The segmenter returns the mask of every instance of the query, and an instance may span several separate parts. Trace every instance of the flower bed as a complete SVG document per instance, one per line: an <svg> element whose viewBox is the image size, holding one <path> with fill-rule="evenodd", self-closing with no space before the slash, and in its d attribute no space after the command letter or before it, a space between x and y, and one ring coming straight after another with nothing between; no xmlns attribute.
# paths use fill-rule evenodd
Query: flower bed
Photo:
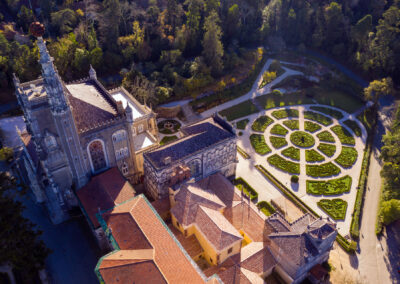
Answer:
<svg viewBox="0 0 400 284"><path fill-rule="evenodd" d="M251 199L252 201L257 199L258 197L258 192L247 183L243 178L240 177L234 180L234 185L241 191Z"/></svg>
<svg viewBox="0 0 400 284"><path fill-rule="evenodd" d="M269 163L271 165L280 170L287 172L291 174L299 174L300 172L300 164L298 163L292 162L285 159L276 154L273 155L267 158L267 160Z"/></svg>
<svg viewBox="0 0 400 284"><path fill-rule="evenodd" d="M250 137L250 141L252 146L256 152L257 153L261 155L264 155L270 152L271 152L271 150L265 141L264 135L256 134L252 134Z"/></svg>
<svg viewBox="0 0 400 284"><path fill-rule="evenodd" d="M279 124L275 124L270 131L271 134L282 135L284 136L285 135L288 133L288 130Z"/></svg>
<svg viewBox="0 0 400 284"><path fill-rule="evenodd" d="M305 121L304 127L305 131L307 131L313 133L321 129L321 126L315 123L309 121Z"/></svg>
<svg viewBox="0 0 400 284"><path fill-rule="evenodd" d="M249 120L248 119L245 119L241 120L237 122L236 123L236 127L239 129L243 130L247 127L246 126L249 122Z"/></svg>
<svg viewBox="0 0 400 284"><path fill-rule="evenodd" d="M272 116L276 118L277 119L281 119L290 117L294 117L298 118L299 116L299 111L296 109L283 109L281 110L277 110L272 112Z"/></svg>
<svg viewBox="0 0 400 284"><path fill-rule="evenodd" d="M255 131L260 132L264 132L268 125L270 125L273 121L270 117L266 116L262 116L258 118L254 121L254 122L252 126L252 130Z"/></svg>
<svg viewBox="0 0 400 284"><path fill-rule="evenodd" d="M337 175L340 173L340 169L332 163L328 161L328 163L317 165L306 165L306 173L308 176L315 177L327 177Z"/></svg>
<svg viewBox="0 0 400 284"><path fill-rule="evenodd" d="M332 157L336 151L336 146L331 144L320 143L317 148L319 150L329 157Z"/></svg>
<svg viewBox="0 0 400 284"><path fill-rule="evenodd" d="M287 127L292 130L298 130L299 128L299 121L297 120L285 120L287 121L283 121L283 124Z"/></svg>
<svg viewBox="0 0 400 284"><path fill-rule="evenodd" d="M293 144L299 147L306 148L313 146L315 143L315 141L313 137L309 134L303 131L295 131L297 132L293 132L290 136L290 139Z"/></svg>
<svg viewBox="0 0 400 284"><path fill-rule="evenodd" d="M354 132L356 136L361 137L362 133L361 129L357 123L353 120L347 120L343 122L344 124L350 128Z"/></svg>
<svg viewBox="0 0 400 284"><path fill-rule="evenodd" d="M292 146L290 147L285 149L280 153L284 156L292 159L298 161L300 160L300 151L299 149Z"/></svg>
<svg viewBox="0 0 400 284"><path fill-rule="evenodd" d="M338 198L330 200L328 199L321 199L321 200L317 202L318 206L323 210L330 216L335 220L344 220L346 215L347 207L347 202L341 199Z"/></svg>
<svg viewBox="0 0 400 284"><path fill-rule="evenodd" d="M354 138L346 129L339 125L337 125L331 128L331 129L338 137L342 144L355 145L355 140Z"/></svg>
<svg viewBox="0 0 400 284"><path fill-rule="evenodd" d="M333 123L333 120L330 118L321 114L310 111L304 111L304 118L315 121L324 125L327 126Z"/></svg>
<svg viewBox="0 0 400 284"><path fill-rule="evenodd" d="M317 195L328 195L326 196L334 195L338 195L346 192L350 192L351 187L352 183L352 179L350 176L346 175L346 176L340 178L328 180L329 181L307 180L306 183L306 189L308 194Z"/></svg>
<svg viewBox="0 0 400 284"><path fill-rule="evenodd" d="M320 141L327 142L335 142L335 140L332 134L328 131L323 131L319 133L318 132L317 137L318 137Z"/></svg>
<svg viewBox="0 0 400 284"><path fill-rule="evenodd" d="M285 138L281 137L270 136L270 141L272 145L275 149L279 149L287 145L288 144Z"/></svg>
<svg viewBox="0 0 400 284"><path fill-rule="evenodd" d="M343 114L339 111L330 108L319 106L311 106L310 109L324 113L335 118L339 120L343 118Z"/></svg>
<svg viewBox="0 0 400 284"><path fill-rule="evenodd" d="M310 150L306 150L305 154L307 163L308 162L317 162L324 161L325 159L323 156L313 149Z"/></svg>
<svg viewBox="0 0 400 284"><path fill-rule="evenodd" d="M336 162L344 168L349 168L354 165L357 159L358 154L357 150L351 147L342 147L342 150L340 154L335 160Z"/></svg>

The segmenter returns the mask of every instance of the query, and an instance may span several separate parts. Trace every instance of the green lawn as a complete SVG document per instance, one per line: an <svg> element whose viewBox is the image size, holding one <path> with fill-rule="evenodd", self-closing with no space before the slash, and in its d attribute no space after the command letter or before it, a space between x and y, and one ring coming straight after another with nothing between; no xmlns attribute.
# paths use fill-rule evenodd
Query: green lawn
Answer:
<svg viewBox="0 0 400 284"><path fill-rule="evenodd" d="M299 116L299 111L295 109L283 109L281 110L277 110L272 112L272 116L276 118L277 119L281 119L285 118L292 117L298 118Z"/></svg>
<svg viewBox="0 0 400 284"><path fill-rule="evenodd" d="M337 175L340 173L340 169L337 166L330 162L327 163L318 165L306 165L306 174L312 177L327 177Z"/></svg>
<svg viewBox="0 0 400 284"><path fill-rule="evenodd" d="M281 125L279 124L275 124L270 131L270 134L283 135L283 136L287 134L288 132L288 130Z"/></svg>
<svg viewBox="0 0 400 284"><path fill-rule="evenodd" d="M358 154L357 150L351 147L342 147L342 150L338 157L335 160L336 162L344 168L349 168L353 166L357 159Z"/></svg>
<svg viewBox="0 0 400 284"><path fill-rule="evenodd" d="M249 122L249 120L248 119L245 119L241 120L237 122L236 123L236 127L239 129L243 130L247 127L246 126Z"/></svg>
<svg viewBox="0 0 400 284"><path fill-rule="evenodd" d="M313 146L315 143L313 136L303 131L294 131L290 136L290 141L295 145L299 147L306 148Z"/></svg>
<svg viewBox="0 0 400 284"><path fill-rule="evenodd" d="M253 200L257 199L258 195L257 191L248 184L243 178L240 177L234 180L234 182L235 186L252 200Z"/></svg>
<svg viewBox="0 0 400 284"><path fill-rule="evenodd" d="M343 114L339 111L329 108L321 106L311 106L310 109L324 113L335 118L339 120L343 118Z"/></svg>
<svg viewBox="0 0 400 284"><path fill-rule="evenodd" d="M362 133L361 129L357 123L353 120L347 120L343 122L345 123L344 124L350 128L354 132L356 136L361 137Z"/></svg>
<svg viewBox="0 0 400 284"><path fill-rule="evenodd" d="M324 161L325 159L323 156L313 149L310 150L306 150L305 154L307 163L308 162L317 162Z"/></svg>
<svg viewBox="0 0 400 284"><path fill-rule="evenodd" d="M297 120L287 120L282 122L285 126L292 130L298 130L299 128L299 121Z"/></svg>
<svg viewBox="0 0 400 284"><path fill-rule="evenodd" d="M315 121L324 125L327 126L333 123L333 122L331 118L326 116L319 113L314 112L310 111L304 111L304 118L307 119Z"/></svg>
<svg viewBox="0 0 400 284"><path fill-rule="evenodd" d="M252 125L252 130L255 131L260 132L264 132L268 125L270 125L273 121L274 120L267 116L262 116L258 118L257 118Z"/></svg>
<svg viewBox="0 0 400 284"><path fill-rule="evenodd" d="M250 135L250 141L252 146L256 152L257 153L261 155L264 155L270 152L271 152L271 150L265 141L264 135L257 134L254 134Z"/></svg>
<svg viewBox="0 0 400 284"><path fill-rule="evenodd" d="M346 215L347 207L347 202L341 199L338 198L330 200L328 199L321 199L321 200L317 202L318 206L323 210L330 216L335 220L344 220Z"/></svg>
<svg viewBox="0 0 400 284"><path fill-rule="evenodd" d="M178 139L178 137L174 135L175 136L164 136L162 140L161 139L160 144L161 146L172 142Z"/></svg>
<svg viewBox="0 0 400 284"><path fill-rule="evenodd" d="M320 141L327 142L335 142L335 140L331 133L328 131L323 131L319 133L318 132L317 137L318 137Z"/></svg>
<svg viewBox="0 0 400 284"><path fill-rule="evenodd" d="M332 144L330 144L320 143L318 147L317 146L318 150L319 150L329 157L332 157L336 151L336 146Z"/></svg>
<svg viewBox="0 0 400 284"><path fill-rule="evenodd" d="M313 133L320 130L321 128L321 126L317 124L310 121L305 121L304 128L307 131Z"/></svg>
<svg viewBox="0 0 400 284"><path fill-rule="evenodd" d="M307 180L306 183L307 192L308 194L317 195L339 195L346 192L350 192L352 182L352 178L350 176L346 175L346 176L339 178L326 181Z"/></svg>
<svg viewBox="0 0 400 284"><path fill-rule="evenodd" d="M273 155L267 158L267 160L271 166L273 166L276 168L289 173L292 174L300 174L300 164L285 159L276 154Z"/></svg>
<svg viewBox="0 0 400 284"><path fill-rule="evenodd" d="M292 146L283 150L282 150L281 154L284 156L292 159L298 161L300 160L300 151L299 149Z"/></svg>
<svg viewBox="0 0 400 284"><path fill-rule="evenodd" d="M228 121L230 121L246 116L250 115L254 113L257 113L258 111L257 107L250 101L252 100L248 100L243 102L226 109L223 110L219 112L220 115L226 117Z"/></svg>
<svg viewBox="0 0 400 284"><path fill-rule="evenodd" d="M337 125L331 128L331 129L338 137L342 144L355 145L355 140L351 133L341 126L339 125Z"/></svg>
<svg viewBox="0 0 400 284"><path fill-rule="evenodd" d="M287 145L288 144L285 138L281 137L270 136L270 141L272 145L275 149L279 149Z"/></svg>

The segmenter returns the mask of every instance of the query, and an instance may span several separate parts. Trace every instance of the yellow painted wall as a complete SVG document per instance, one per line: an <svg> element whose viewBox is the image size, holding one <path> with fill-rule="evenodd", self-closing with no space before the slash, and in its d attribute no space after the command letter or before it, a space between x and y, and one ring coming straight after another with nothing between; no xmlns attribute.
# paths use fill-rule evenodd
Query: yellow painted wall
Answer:
<svg viewBox="0 0 400 284"><path fill-rule="evenodd" d="M239 231L243 238L244 238L242 242L242 247L246 246L247 245L252 242L252 239L242 230Z"/></svg>

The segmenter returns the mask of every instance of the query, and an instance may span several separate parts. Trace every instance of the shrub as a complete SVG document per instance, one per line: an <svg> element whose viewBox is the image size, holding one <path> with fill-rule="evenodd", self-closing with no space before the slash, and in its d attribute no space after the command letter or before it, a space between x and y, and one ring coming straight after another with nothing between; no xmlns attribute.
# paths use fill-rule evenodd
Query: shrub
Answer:
<svg viewBox="0 0 400 284"><path fill-rule="evenodd" d="M335 160L336 162L344 168L349 168L352 166L353 166L357 159L358 154L357 150L351 147L342 147L342 150L340 154Z"/></svg>
<svg viewBox="0 0 400 284"><path fill-rule="evenodd" d="M290 147L285 149L281 152L283 156L290 158L294 160L299 161L300 159L300 151L299 149L292 146Z"/></svg>
<svg viewBox="0 0 400 284"><path fill-rule="evenodd" d="M320 141L329 142L335 142L335 140L331 133L327 131L325 131L318 133L317 136L318 137Z"/></svg>
<svg viewBox="0 0 400 284"><path fill-rule="evenodd" d="M242 130L241 132L240 130L238 133L238 136L242 136L243 134Z"/></svg>
<svg viewBox="0 0 400 284"><path fill-rule="evenodd" d="M259 134L252 134L250 137L250 141L252 146L256 152L257 153L261 155L264 155L270 152L271 152L271 150L267 144L266 144L264 136Z"/></svg>
<svg viewBox="0 0 400 284"><path fill-rule="evenodd" d="M281 137L270 136L270 141L272 145L275 149L278 149L283 147L287 145L288 144L285 138Z"/></svg>
<svg viewBox="0 0 400 284"><path fill-rule="evenodd" d="M248 119L244 119L242 120L241 120L237 122L236 123L236 127L239 129L244 130L249 121Z"/></svg>
<svg viewBox="0 0 400 284"><path fill-rule="evenodd" d="M361 137L362 133L361 129L357 123L353 120L347 120L343 122L344 124L350 128L354 132L356 136Z"/></svg>
<svg viewBox="0 0 400 284"><path fill-rule="evenodd" d="M346 176L336 179L332 179L327 181L307 180L306 183L307 194L318 195L338 195L346 192L350 192L351 187L352 183L352 179L350 176L346 175Z"/></svg>
<svg viewBox="0 0 400 284"><path fill-rule="evenodd" d="M14 152L12 148L6 147L4 147L0 149L0 161L7 161L13 158Z"/></svg>
<svg viewBox="0 0 400 284"><path fill-rule="evenodd" d="M277 73L278 75L279 76L284 73L284 69L282 68L281 63L277 60L273 60L270 65L269 67L269 71L273 71Z"/></svg>
<svg viewBox="0 0 400 284"><path fill-rule="evenodd" d="M347 207L347 202L341 199L338 198L330 200L328 199L321 199L321 200L317 202L318 206L323 210L330 216L335 220L344 220L346 215Z"/></svg>
<svg viewBox="0 0 400 284"><path fill-rule="evenodd" d="M297 132L293 132L290 136L290 139L293 144L299 147L306 148L313 146L315 143L315 141L313 137L309 134L303 131L295 131Z"/></svg>
<svg viewBox="0 0 400 284"><path fill-rule="evenodd" d="M354 138L346 129L339 125L337 125L331 128L331 129L338 137L342 144L355 145L355 140Z"/></svg>
<svg viewBox="0 0 400 284"><path fill-rule="evenodd" d="M268 125L270 125L273 121L270 117L266 116L262 116L258 118L254 121L254 122L252 126L252 130L255 131L260 132L264 132Z"/></svg>
<svg viewBox="0 0 400 284"><path fill-rule="evenodd" d="M298 130L299 128L299 121L297 120L285 120L287 121L283 121L283 124L287 127L292 130Z"/></svg>
<svg viewBox="0 0 400 284"><path fill-rule="evenodd" d="M304 114L304 118L315 121L324 125L327 126L333 123L332 119L321 114L310 111L305 111Z"/></svg>
<svg viewBox="0 0 400 284"><path fill-rule="evenodd" d="M300 174L300 167L299 163L295 163L287 160L283 158L276 154L273 155L267 158L267 160L271 165L280 170L287 172L291 174Z"/></svg>
<svg viewBox="0 0 400 284"><path fill-rule="evenodd" d="M400 219L400 200L396 199L390 199L392 200L382 202L382 205L379 213L382 218L383 224L388 225L395 221Z"/></svg>
<svg viewBox="0 0 400 284"><path fill-rule="evenodd" d="M331 144L320 143L317 148L319 150L327 156L330 157L332 157L336 151L336 146Z"/></svg>
<svg viewBox="0 0 400 284"><path fill-rule="evenodd" d="M277 75L277 72L273 71L265 71L263 75L263 80L259 87L260 89L262 88L271 82L276 79Z"/></svg>
<svg viewBox="0 0 400 284"><path fill-rule="evenodd" d="M319 106L311 106L310 109L324 113L335 118L339 120L343 118L343 114L339 111L330 108Z"/></svg>
<svg viewBox="0 0 400 284"><path fill-rule="evenodd" d="M271 215L276 212L276 210L271 204L266 201L261 201L257 203L257 206L267 217Z"/></svg>
<svg viewBox="0 0 400 284"><path fill-rule="evenodd" d="M284 136L285 135L288 133L288 130L279 124L275 124L270 131L271 134L282 135Z"/></svg>
<svg viewBox="0 0 400 284"><path fill-rule="evenodd" d="M299 116L299 111L296 109L283 109L281 110L277 110L272 112L272 116L276 118L277 119L281 119L289 117L294 117L298 118Z"/></svg>
<svg viewBox="0 0 400 284"><path fill-rule="evenodd" d="M292 175L291 178L291 182L294 183L298 183L299 179L300 178L296 175Z"/></svg>
<svg viewBox="0 0 400 284"><path fill-rule="evenodd" d="M162 140L161 139L160 144L161 146L172 142L178 139L178 137L174 135L175 136L164 136Z"/></svg>
<svg viewBox="0 0 400 284"><path fill-rule="evenodd" d="M305 123L304 127L306 131L313 133L321 129L321 126L315 123L309 121L305 121Z"/></svg>
<svg viewBox="0 0 400 284"><path fill-rule="evenodd" d="M241 191L251 199L252 201L257 199L258 197L258 192L247 183L243 178L240 177L234 180L234 185Z"/></svg>
<svg viewBox="0 0 400 284"><path fill-rule="evenodd" d="M327 177L337 175L340 173L340 169L332 163L328 161L328 163L317 165L306 165L306 174L312 177Z"/></svg>
<svg viewBox="0 0 400 284"><path fill-rule="evenodd" d="M325 159L323 156L313 149L310 150L306 150L305 154L307 163L308 162L317 162L324 161Z"/></svg>

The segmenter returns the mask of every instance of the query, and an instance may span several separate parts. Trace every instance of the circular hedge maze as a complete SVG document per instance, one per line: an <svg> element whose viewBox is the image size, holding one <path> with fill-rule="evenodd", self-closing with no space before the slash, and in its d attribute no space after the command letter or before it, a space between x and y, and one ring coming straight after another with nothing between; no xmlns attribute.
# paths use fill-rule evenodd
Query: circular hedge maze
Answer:
<svg viewBox="0 0 400 284"><path fill-rule="evenodd" d="M357 161L359 153L356 148L356 137L361 137L360 122L350 119L347 113L325 106L301 106L295 107L291 107L270 111L250 122L252 131L250 136L251 144L257 154L265 156L268 165L274 169L273 174L284 183L288 182L291 176L299 176L299 183L304 192L315 197L318 207L337 220L345 219L347 207L347 201L339 198L327 199L327 197L338 196L349 193L351 189L353 168Z"/></svg>

